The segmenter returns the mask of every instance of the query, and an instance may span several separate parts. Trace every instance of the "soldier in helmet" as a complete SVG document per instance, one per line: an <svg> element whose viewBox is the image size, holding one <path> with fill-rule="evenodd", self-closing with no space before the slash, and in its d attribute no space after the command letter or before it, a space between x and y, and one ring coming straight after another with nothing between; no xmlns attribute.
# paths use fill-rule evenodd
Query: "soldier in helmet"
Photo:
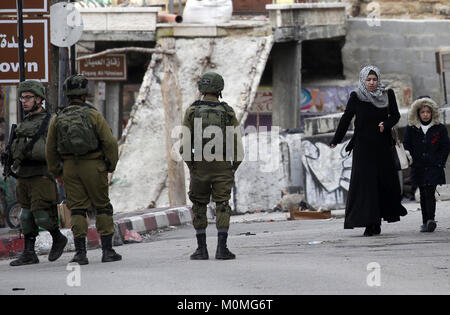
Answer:
<svg viewBox="0 0 450 315"><path fill-rule="evenodd" d="M20 257L9 264L15 266L39 263L35 250L35 241L41 227L49 231L53 241L51 250L48 257L49 261L54 261L61 256L68 239L60 232L58 224L56 183L48 171L45 154L45 146L50 114L42 105L46 97L45 88L39 81L27 80L19 84L18 93L25 115L24 120L17 125L16 136L12 144L12 153L14 162L12 168L17 178L16 196L21 208L20 221L24 236L24 250Z"/></svg>
<svg viewBox="0 0 450 315"><path fill-rule="evenodd" d="M96 228L101 237L102 249L102 262L111 262L121 260L121 256L112 249L112 240L114 232L113 207L110 202L108 191L108 172L114 172L118 159L118 145L105 119L94 107L86 103L88 91L88 80L82 75L72 75L64 81L63 92L68 98L68 106L61 111L51 120L47 140L47 160L50 171L60 183L64 183L68 207L71 211L71 220L76 252L71 262L75 262L84 265L88 263L86 248L86 237L88 232L87 209L94 209L96 213Z"/></svg>
<svg viewBox="0 0 450 315"><path fill-rule="evenodd" d="M191 139L184 138L182 146L180 151L190 171L190 180L189 197L193 204L192 208L194 217L193 222L196 234L198 249L189 257L194 260L209 259L206 242L207 214L207 205L212 199L216 204L216 225L218 233L218 242L215 259L234 259L235 255L227 249L227 241L231 210L228 204L234 182L234 174L242 160L242 145L238 122L234 110L227 103L218 101L224 86L224 79L218 74L211 71L202 75L198 82L198 88L202 95L202 99L195 102L186 110L183 123L190 131ZM206 145L209 141L215 141L202 136L206 128L215 129L215 139L223 139L214 143L219 144L209 151L210 146Z"/></svg>

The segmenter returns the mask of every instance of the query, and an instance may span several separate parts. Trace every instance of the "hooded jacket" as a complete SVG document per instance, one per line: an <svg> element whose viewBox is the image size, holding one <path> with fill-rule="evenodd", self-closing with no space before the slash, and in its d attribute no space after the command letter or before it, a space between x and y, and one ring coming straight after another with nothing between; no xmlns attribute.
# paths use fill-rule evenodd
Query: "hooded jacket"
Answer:
<svg viewBox="0 0 450 315"><path fill-rule="evenodd" d="M408 118L408 125L406 129L403 142L405 150L408 150L412 156L413 162L411 166L412 180L417 186L434 185L441 185L446 183L444 169L449 152L450 146L447 129L444 125L440 123L440 115L438 105L430 98L422 98L415 101L411 106ZM424 135L419 117L419 112L424 106L428 106L432 112L432 116L428 131Z"/></svg>

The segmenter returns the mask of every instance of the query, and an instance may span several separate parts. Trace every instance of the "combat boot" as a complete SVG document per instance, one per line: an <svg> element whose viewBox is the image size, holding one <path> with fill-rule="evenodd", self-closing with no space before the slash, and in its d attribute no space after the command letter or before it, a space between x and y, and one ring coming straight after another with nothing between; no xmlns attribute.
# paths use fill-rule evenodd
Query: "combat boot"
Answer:
<svg viewBox="0 0 450 315"><path fill-rule="evenodd" d="M219 232L218 235L218 243L215 258L217 259L226 260L231 259L235 259L236 256L231 252L228 250L227 245L227 239L228 233L224 232Z"/></svg>
<svg viewBox="0 0 450 315"><path fill-rule="evenodd" d="M436 230L437 225L436 221L432 220L428 220L426 224L426 228L427 232L434 232L435 228Z"/></svg>
<svg viewBox="0 0 450 315"><path fill-rule="evenodd" d="M196 250L190 257L191 260L205 260L209 259L206 242L206 233L201 233L196 235L198 247Z"/></svg>
<svg viewBox="0 0 450 315"><path fill-rule="evenodd" d="M73 258L70 262L73 263L77 263L80 265L87 265L89 262L87 257L86 244L86 239L85 237L81 237L79 238L75 238L74 240L75 246L75 250L76 252Z"/></svg>
<svg viewBox="0 0 450 315"><path fill-rule="evenodd" d="M52 262L56 260L61 256L68 241L66 237L62 234L58 228L57 229L50 231L49 231L52 237L52 246L50 252L48 256L48 260Z"/></svg>
<svg viewBox="0 0 450 315"><path fill-rule="evenodd" d="M19 266L24 265L35 264L39 263L39 260L35 252L35 242L36 238L35 237L25 236L24 243L24 250L18 259L15 260L10 263L10 266Z"/></svg>
<svg viewBox="0 0 450 315"><path fill-rule="evenodd" d="M102 250L103 254L102 255L102 262L109 262L120 261L122 258L122 256L118 254L113 250L112 246L112 242L113 234L105 236L101 236Z"/></svg>

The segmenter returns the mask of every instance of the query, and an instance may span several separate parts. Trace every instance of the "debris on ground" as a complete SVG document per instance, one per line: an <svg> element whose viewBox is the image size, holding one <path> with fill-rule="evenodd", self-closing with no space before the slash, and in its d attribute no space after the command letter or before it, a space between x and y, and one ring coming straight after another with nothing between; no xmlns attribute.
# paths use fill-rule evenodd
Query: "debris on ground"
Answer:
<svg viewBox="0 0 450 315"><path fill-rule="evenodd" d="M297 209L292 209L290 212L290 216L287 220L301 220L322 219L330 219L331 217L331 211L329 210L317 211L313 211Z"/></svg>
<svg viewBox="0 0 450 315"><path fill-rule="evenodd" d="M125 244L134 243L140 243L142 242L142 238L141 235L134 230L129 230L127 229L124 234L124 242Z"/></svg>
<svg viewBox="0 0 450 315"><path fill-rule="evenodd" d="M305 197L304 194L285 194L280 202L277 204L276 208L285 211L289 211L290 215L289 220L298 220L321 219L327 219L331 218L331 210L319 208L317 209L313 206L305 201Z"/></svg>
<svg viewBox="0 0 450 315"><path fill-rule="evenodd" d="M242 232L244 233L239 233L239 235L246 235L244 236L257 235L255 233L247 232Z"/></svg>

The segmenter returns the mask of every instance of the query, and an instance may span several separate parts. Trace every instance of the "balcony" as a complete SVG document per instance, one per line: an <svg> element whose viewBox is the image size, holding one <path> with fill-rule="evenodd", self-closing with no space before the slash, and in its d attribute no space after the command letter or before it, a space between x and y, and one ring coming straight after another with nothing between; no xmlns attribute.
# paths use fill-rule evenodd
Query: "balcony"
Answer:
<svg viewBox="0 0 450 315"><path fill-rule="evenodd" d="M281 42L310 40L346 36L346 8L344 3L329 2L317 3L305 3L283 4L270 4L265 6L269 13L270 20L275 36L275 42Z"/></svg>
<svg viewBox="0 0 450 315"><path fill-rule="evenodd" d="M158 7L113 7L109 8L78 8L82 17L84 26L83 33L81 41L156 41L156 35L157 13L162 9Z"/></svg>

